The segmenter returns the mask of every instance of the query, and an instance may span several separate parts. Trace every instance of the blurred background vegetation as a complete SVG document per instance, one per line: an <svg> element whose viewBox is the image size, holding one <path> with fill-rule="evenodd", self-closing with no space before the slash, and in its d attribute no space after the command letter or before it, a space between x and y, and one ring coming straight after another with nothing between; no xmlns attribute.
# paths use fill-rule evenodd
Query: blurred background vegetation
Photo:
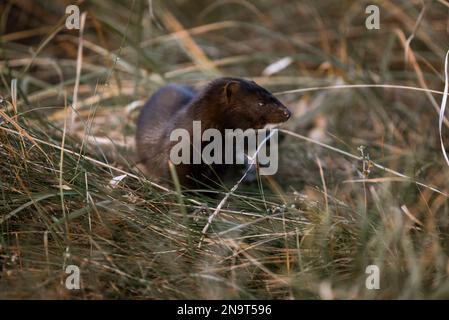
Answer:
<svg viewBox="0 0 449 320"><path fill-rule="evenodd" d="M7 0L0 2L0 298L53 298L222 299L235 298L284 299L449 298L449 244L448 171L439 146L438 113L444 85L444 59L449 43L449 4L446 0L338 1L237 0L197 1L90 0L86 1ZM165 188L145 179L135 162L134 145L135 120L143 103L156 89L172 81L200 87L212 78L223 75L251 78L274 93L293 111L293 116L281 129L279 174L241 185L233 195L223 188L212 198L201 195L182 195L173 188ZM87 17L80 31L66 29L66 6L76 4ZM81 289L72 291L65 289L65 268L72 263L81 268ZM365 7L372 3L380 7L380 30L365 29ZM378 265L380 272L380 290L368 290L365 285L367 265ZM204 235L202 231L213 213L217 213ZM446 142L449 123L446 119L444 129ZM221 211L215 210L223 198Z"/></svg>

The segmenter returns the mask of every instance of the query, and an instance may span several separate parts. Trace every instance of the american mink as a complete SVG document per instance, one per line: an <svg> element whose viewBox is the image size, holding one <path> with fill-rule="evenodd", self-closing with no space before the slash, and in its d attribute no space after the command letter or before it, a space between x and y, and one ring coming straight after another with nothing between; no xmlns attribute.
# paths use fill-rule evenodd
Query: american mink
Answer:
<svg viewBox="0 0 449 320"><path fill-rule="evenodd" d="M201 132L209 128L214 128L222 132L226 129L260 129L269 124L279 124L289 119L291 113L281 102L265 89L258 85L253 81L231 77L222 77L212 81L202 90L198 92L186 85L170 84L159 89L145 104L138 118L137 123L136 143L139 159L144 164L148 176L157 180L170 177L168 161L170 157L170 151L177 141L170 141L170 133L176 128L185 128L192 137L193 121L201 121ZM211 178L215 180L212 174L217 173L221 175L226 169L225 165L214 165L214 167L202 164L179 164L175 166L177 174L182 185L187 186L197 185L193 181L204 181Z"/></svg>

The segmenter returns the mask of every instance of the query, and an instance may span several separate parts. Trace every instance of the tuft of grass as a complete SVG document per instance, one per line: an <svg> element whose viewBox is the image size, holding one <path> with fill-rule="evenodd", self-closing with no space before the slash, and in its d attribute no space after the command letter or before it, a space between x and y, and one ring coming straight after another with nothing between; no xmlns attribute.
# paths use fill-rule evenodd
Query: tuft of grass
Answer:
<svg viewBox="0 0 449 320"><path fill-rule="evenodd" d="M0 298L111 299L404 299L449 297L449 246L448 169L441 152L438 118L444 85L444 60L447 49L447 1L373 1L381 9L381 29L365 29L365 1L218 1L170 1L116 0L113 7L100 0L80 1L80 11L86 13L83 31L65 29L65 8L69 1L5 1L0 6ZM178 82L200 86L219 74L251 78L272 91L293 111L293 117L281 128L279 171L274 177L257 177L256 182L234 181L232 191L223 187L207 193L182 193L178 184L162 185L146 179L136 163L134 142L135 120L144 100L165 83ZM73 264L81 269L81 290L65 289L66 266ZM380 290L369 290L365 285L369 265L380 267ZM287 56L292 63L268 76L263 70ZM448 121L441 117L443 141L448 141Z"/></svg>

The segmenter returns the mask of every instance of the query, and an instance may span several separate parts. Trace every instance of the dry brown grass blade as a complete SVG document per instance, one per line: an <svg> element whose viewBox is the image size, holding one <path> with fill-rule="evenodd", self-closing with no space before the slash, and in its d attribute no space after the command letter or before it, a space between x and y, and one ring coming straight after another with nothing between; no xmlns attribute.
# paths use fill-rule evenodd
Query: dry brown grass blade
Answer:
<svg viewBox="0 0 449 320"><path fill-rule="evenodd" d="M423 226L423 223L416 218L409 210L406 205L402 205L401 208L401 210L405 213L407 217L409 217L412 221L421 226Z"/></svg>
<svg viewBox="0 0 449 320"><path fill-rule="evenodd" d="M74 125L76 113L78 109L78 93L80 81L81 72L83 61L83 41L84 37L83 37L86 18L88 12L83 12L81 16L80 28L79 33L79 39L77 57L76 72L75 83L73 91L73 95L72 108L69 108L70 112L70 121L68 126L68 130L71 131Z"/></svg>
<svg viewBox="0 0 449 320"><path fill-rule="evenodd" d="M438 2L445 6L449 8L449 2L448 2L445 0L437 0Z"/></svg>
<svg viewBox="0 0 449 320"><path fill-rule="evenodd" d="M218 70L200 47L198 46L189 33L175 17L170 11L166 10L163 14L163 19L165 24L170 31L176 34L177 39L179 40L186 53L190 56L192 60L201 70L207 74L219 74Z"/></svg>
<svg viewBox="0 0 449 320"><path fill-rule="evenodd" d="M45 34L52 30L52 27L44 26L45 27L40 27L33 29L15 32L3 35L0 36L2 42L12 42L25 39L27 38L34 37L40 35Z"/></svg>
<svg viewBox="0 0 449 320"><path fill-rule="evenodd" d="M183 32L187 32L191 35L197 35L209 32L235 27L237 26L237 23L233 21L223 21L219 22L216 22L188 29L184 29L181 31L171 33L146 40L141 43L142 48L156 43L161 42L172 40L176 40L178 37L182 36Z"/></svg>

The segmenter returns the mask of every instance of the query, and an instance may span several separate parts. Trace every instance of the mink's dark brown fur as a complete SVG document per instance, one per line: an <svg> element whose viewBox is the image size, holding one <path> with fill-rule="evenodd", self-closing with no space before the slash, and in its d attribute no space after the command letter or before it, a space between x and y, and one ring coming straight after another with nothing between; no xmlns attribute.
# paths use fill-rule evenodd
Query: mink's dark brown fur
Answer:
<svg viewBox="0 0 449 320"><path fill-rule="evenodd" d="M137 121L136 145L140 160L144 165L149 177L154 179L169 178L168 162L171 148L178 142L170 141L170 134L174 129L183 128L189 132L192 138L193 126L193 120L201 121L201 129L216 128L223 133L225 129L262 129L268 124L280 123L289 119L291 113L284 105L269 92L252 81L229 77L223 77L212 81L204 89L197 93L190 87L184 85L170 84L158 90L147 102L141 112ZM215 179L211 175L227 170L225 165L216 165L212 168L203 164L178 164L175 169L182 185L192 186L192 179L203 181L207 178Z"/></svg>

